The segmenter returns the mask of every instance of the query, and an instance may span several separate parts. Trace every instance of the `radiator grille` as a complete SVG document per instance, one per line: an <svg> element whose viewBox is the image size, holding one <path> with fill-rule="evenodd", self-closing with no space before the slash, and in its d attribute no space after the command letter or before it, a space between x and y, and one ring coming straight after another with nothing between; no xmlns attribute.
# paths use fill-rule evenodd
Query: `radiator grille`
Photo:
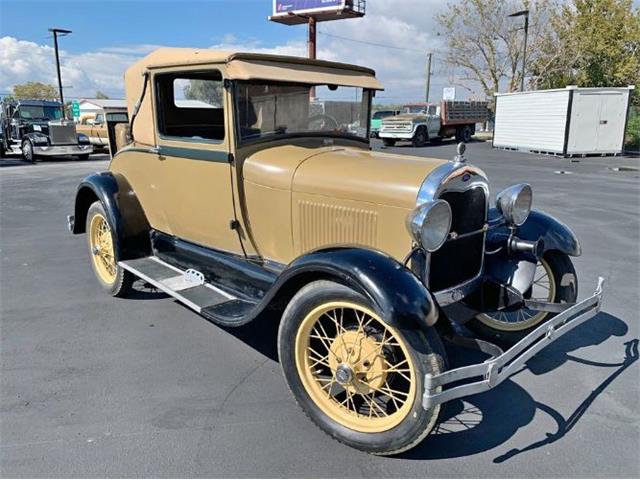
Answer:
<svg viewBox="0 0 640 480"><path fill-rule="evenodd" d="M482 264L484 245L484 234L481 232L466 238L448 241L437 251L432 254L430 259L429 282L431 290L440 291L458 285L475 277L480 271ZM452 231L461 234L480 230L486 221L486 197L484 189L480 187L476 187L463 192L446 192L439 197L450 204L452 211Z"/></svg>
<svg viewBox="0 0 640 480"><path fill-rule="evenodd" d="M300 241L302 251L308 251L322 246L338 244L353 244L366 245L372 247L376 247L377 231L377 212L306 201L300 201L299 205L300 213Z"/></svg>

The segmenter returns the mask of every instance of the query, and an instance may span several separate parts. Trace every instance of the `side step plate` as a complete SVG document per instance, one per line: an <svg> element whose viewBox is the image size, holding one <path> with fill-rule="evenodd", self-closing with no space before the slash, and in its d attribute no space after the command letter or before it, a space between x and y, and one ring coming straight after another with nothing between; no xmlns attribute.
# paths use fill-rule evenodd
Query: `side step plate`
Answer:
<svg viewBox="0 0 640 480"><path fill-rule="evenodd" d="M219 305L237 301L236 297L204 281L198 273L191 270L183 271L153 256L137 259L118 262L120 266L159 289L170 295L196 312L201 313L205 310L210 310Z"/></svg>

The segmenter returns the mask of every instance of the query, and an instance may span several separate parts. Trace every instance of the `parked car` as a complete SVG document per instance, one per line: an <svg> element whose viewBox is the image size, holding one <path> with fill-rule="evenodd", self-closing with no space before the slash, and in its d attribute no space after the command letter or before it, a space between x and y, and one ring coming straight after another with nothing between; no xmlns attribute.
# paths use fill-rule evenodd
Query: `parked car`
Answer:
<svg viewBox="0 0 640 480"><path fill-rule="evenodd" d="M489 118L488 102L468 101L443 101L438 104L428 103L407 104L400 115L384 119L380 128L379 137L382 138L385 146L393 146L398 141L410 141L414 147L423 147L427 142L451 137L455 137L457 141L469 142L475 133L476 124L485 122Z"/></svg>
<svg viewBox="0 0 640 480"><path fill-rule="evenodd" d="M129 123L128 114L126 109L105 108L103 111L93 114L88 114L81 117L76 127L77 131L88 136L95 149L112 149L110 143L115 138L115 125L122 123Z"/></svg>
<svg viewBox="0 0 640 480"><path fill-rule="evenodd" d="M372 115L370 126L370 136L376 139L379 135L379 132L382 124L382 120L388 117L392 117L397 115L401 112L397 110L377 110Z"/></svg>
<svg viewBox="0 0 640 480"><path fill-rule="evenodd" d="M87 135L76 133L75 124L62 118L62 108L59 102L40 100L19 100L17 101L4 101L0 103L0 108L3 112L0 116L0 125L2 146L0 150L5 154L14 154L21 155L26 161L33 162L39 157L50 157L72 155L85 160L93 150Z"/></svg>
<svg viewBox="0 0 640 480"><path fill-rule="evenodd" d="M230 328L248 324L269 309L279 319L278 350L280 363L291 391L309 418L329 435L352 447L380 455L395 454L416 446L434 428L443 402L494 388L524 365L528 358L598 312L602 298L601 282L593 295L577 304L577 277L570 258L581 254L579 241L569 228L549 215L532 209L532 187L521 182L498 194L495 207L489 205L489 182L483 171L466 162L463 143L453 161L388 154L368 148L371 95L382 86L372 70L357 66L302 58L209 50L160 49L134 64L125 74L130 143L115 154L107 171L91 175L80 182L68 228L75 234L86 234L91 265L101 286L112 296L126 297L136 278L148 282L214 323ZM484 362L449 370L442 339L481 349L493 357ZM322 101L352 99L351 108L341 108L331 115L314 111L311 91ZM452 333L463 323L478 337L461 339ZM200 103L191 109L180 105L181 97L196 95ZM357 122L367 128L350 129Z"/></svg>

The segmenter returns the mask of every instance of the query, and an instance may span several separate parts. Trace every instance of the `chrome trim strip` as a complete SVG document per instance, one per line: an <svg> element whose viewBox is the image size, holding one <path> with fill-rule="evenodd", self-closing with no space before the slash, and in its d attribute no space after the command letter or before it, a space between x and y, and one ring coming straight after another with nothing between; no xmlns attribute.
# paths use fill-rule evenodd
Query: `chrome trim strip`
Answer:
<svg viewBox="0 0 640 480"><path fill-rule="evenodd" d="M425 374L425 390L423 396L423 408L428 409L451 400L487 391L495 387L514 374L522 368L528 360L548 345L598 313L602 306L604 282L604 277L599 277L596 289L592 296L566 309L561 313L550 320L542 324L504 353L497 357L482 363L462 367L447 371L438 375ZM458 385L442 391L444 386L481 376L483 380Z"/></svg>

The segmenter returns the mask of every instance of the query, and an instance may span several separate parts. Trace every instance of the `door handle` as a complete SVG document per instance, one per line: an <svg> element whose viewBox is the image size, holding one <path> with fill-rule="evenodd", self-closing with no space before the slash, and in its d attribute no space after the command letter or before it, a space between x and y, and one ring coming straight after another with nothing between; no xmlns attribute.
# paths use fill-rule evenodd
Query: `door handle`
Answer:
<svg viewBox="0 0 640 480"><path fill-rule="evenodd" d="M605 125L609 122L606 120L600 120L599 123L601 125Z"/></svg>

